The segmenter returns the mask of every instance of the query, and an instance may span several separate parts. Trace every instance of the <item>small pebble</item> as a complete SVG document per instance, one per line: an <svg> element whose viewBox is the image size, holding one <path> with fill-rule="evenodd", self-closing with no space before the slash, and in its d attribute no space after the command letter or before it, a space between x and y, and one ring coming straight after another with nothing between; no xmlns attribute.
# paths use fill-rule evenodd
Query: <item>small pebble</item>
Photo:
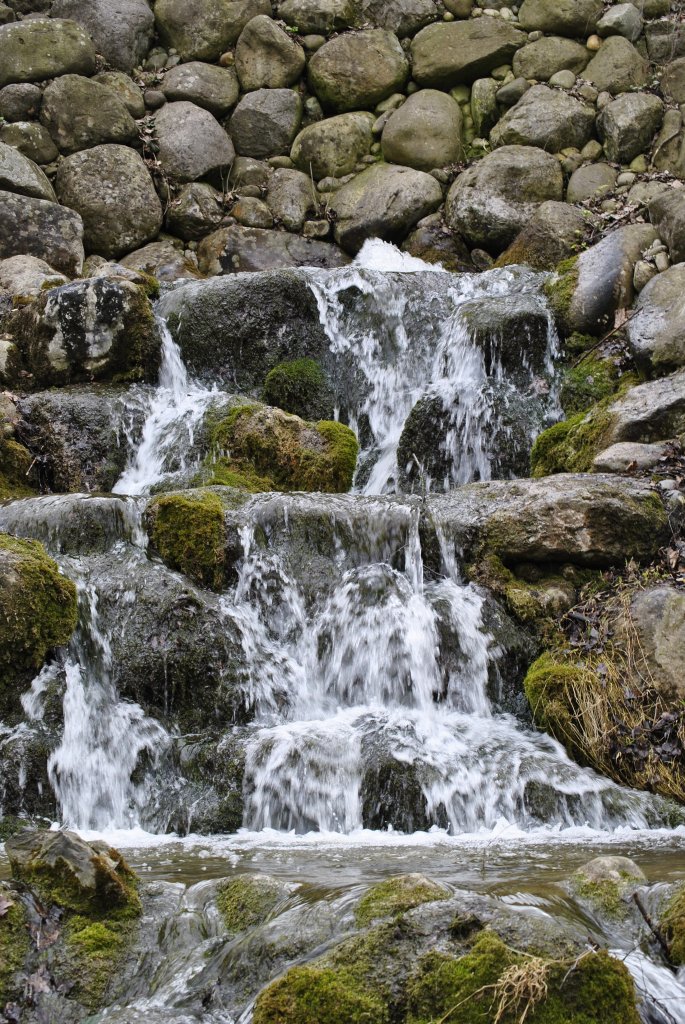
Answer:
<svg viewBox="0 0 685 1024"><path fill-rule="evenodd" d="M591 140L581 149L581 155L584 160L597 161L601 156L603 152L603 148L599 142L595 140Z"/></svg>
<svg viewBox="0 0 685 1024"><path fill-rule="evenodd" d="M664 252L658 252L655 257L655 263L657 272L662 273L670 268L670 260L668 254Z"/></svg>
<svg viewBox="0 0 685 1024"><path fill-rule="evenodd" d="M222 54L219 59L219 65L224 68L233 66L235 62L235 57L233 52L227 51Z"/></svg>
<svg viewBox="0 0 685 1024"><path fill-rule="evenodd" d="M302 40L302 44L305 50L311 53L315 52L325 44L326 40L324 36L311 34L313 35L305 35Z"/></svg>
<svg viewBox="0 0 685 1024"><path fill-rule="evenodd" d="M529 42L535 42L541 39L543 35L542 31L538 30L533 31L529 32L528 37Z"/></svg>
<svg viewBox="0 0 685 1024"><path fill-rule="evenodd" d="M623 172L618 175L617 181L617 185L622 186L632 186L637 178L637 174L630 172Z"/></svg>
<svg viewBox="0 0 685 1024"><path fill-rule="evenodd" d="M552 75L549 80L549 85L559 87L568 90L572 89L576 83L576 76L571 70L561 70Z"/></svg>
<svg viewBox="0 0 685 1024"><path fill-rule="evenodd" d="M629 166L631 171L639 173L645 173L648 169L649 164L647 158L644 154L641 154L631 161Z"/></svg>
<svg viewBox="0 0 685 1024"><path fill-rule="evenodd" d="M589 37L586 43L587 49L594 51L598 51L601 47L602 41L598 35L594 34Z"/></svg>
<svg viewBox="0 0 685 1024"><path fill-rule="evenodd" d="M305 238L324 239L329 237L331 224L326 220L318 220L306 221L303 227L302 233Z"/></svg>
<svg viewBox="0 0 685 1024"><path fill-rule="evenodd" d="M598 109L601 110L605 108L608 104L612 102L614 97L608 91L604 91L599 93L596 103Z"/></svg>
<svg viewBox="0 0 685 1024"><path fill-rule="evenodd" d="M589 83L582 83L578 89L578 93L581 98L587 102L592 104L596 103L599 94L597 89Z"/></svg>
<svg viewBox="0 0 685 1024"><path fill-rule="evenodd" d="M146 107L152 110L156 110L167 104L166 96L160 90L150 89L144 92L143 97Z"/></svg>
<svg viewBox="0 0 685 1024"><path fill-rule="evenodd" d="M657 274L656 268L650 263L645 260L639 260L635 266L633 276L633 283L635 291L639 293Z"/></svg>

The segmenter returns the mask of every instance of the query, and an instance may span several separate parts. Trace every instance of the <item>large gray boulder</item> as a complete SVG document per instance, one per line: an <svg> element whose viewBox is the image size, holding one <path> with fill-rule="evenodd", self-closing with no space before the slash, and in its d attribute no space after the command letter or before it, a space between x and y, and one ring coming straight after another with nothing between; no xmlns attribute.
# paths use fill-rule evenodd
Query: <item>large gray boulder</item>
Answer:
<svg viewBox="0 0 685 1024"><path fill-rule="evenodd" d="M628 337L636 359L653 373L659 374L685 365L685 263L681 263L654 277L641 291L635 312L628 326Z"/></svg>
<svg viewBox="0 0 685 1024"><path fill-rule="evenodd" d="M114 93L122 102L133 118L137 120L143 118L146 109L141 88L126 73L119 71L104 71L94 76L93 81L104 86Z"/></svg>
<svg viewBox="0 0 685 1024"><path fill-rule="evenodd" d="M36 164L13 147L4 143L0 142L0 189L52 202L56 200L54 191L47 177Z"/></svg>
<svg viewBox="0 0 685 1024"><path fill-rule="evenodd" d="M567 203L550 200L541 204L511 244L498 259L497 266L520 265L528 265L538 270L551 271L563 260L575 253L586 234L587 224L583 211Z"/></svg>
<svg viewBox="0 0 685 1024"><path fill-rule="evenodd" d="M617 171L605 162L586 164L574 171L569 180L567 191L567 203L581 202L587 199L592 198L611 190L615 187L617 178Z"/></svg>
<svg viewBox="0 0 685 1024"><path fill-rule="evenodd" d="M667 64L661 76L660 81L661 87L664 95L679 104L685 103L685 57L682 57Z"/></svg>
<svg viewBox="0 0 685 1024"><path fill-rule="evenodd" d="M594 32L604 7L602 0L524 0L519 12L519 20L521 27L528 31L540 30L546 33L577 38L585 38Z"/></svg>
<svg viewBox="0 0 685 1024"><path fill-rule="evenodd" d="M222 171L228 171L236 153L229 136L209 111L186 100L165 104L155 115L155 133L158 146L158 158L166 175L174 182L194 181L213 174L219 181Z"/></svg>
<svg viewBox="0 0 685 1024"><path fill-rule="evenodd" d="M141 287L128 280L100 278L82 280L45 291L32 303L17 310L8 321L8 330L19 352L24 379L29 379L34 387L96 379L110 380L115 377L154 379L159 365L161 343L159 331L148 297Z"/></svg>
<svg viewBox="0 0 685 1024"><path fill-rule="evenodd" d="M229 130L236 152L242 156L260 158L288 154L300 128L302 117L302 100L295 91L287 89L262 89L245 95L236 106L230 121Z"/></svg>
<svg viewBox="0 0 685 1024"><path fill-rule="evenodd" d="M629 308L634 298L633 281L634 266L643 252L653 243L657 236L653 226L639 223L621 227L603 238L600 242L581 253L563 272L558 281L548 284L548 293L555 316L564 331L598 335L606 329L617 310Z"/></svg>
<svg viewBox="0 0 685 1024"><path fill-rule="evenodd" d="M471 245L483 248L494 254L499 254L516 236L530 220L539 205L548 200L562 201L563 197L563 177L560 165L556 158L536 148L517 146L504 146L490 154L461 174L448 192L446 207L446 218L448 225Z"/></svg>
<svg viewBox="0 0 685 1024"><path fill-rule="evenodd" d="M73 277L81 272L84 256L83 236L84 228L80 214L56 203L30 198L0 190L0 259L21 255L31 255L46 261L53 268Z"/></svg>
<svg viewBox="0 0 685 1024"><path fill-rule="evenodd" d="M156 238L162 223L162 208L145 163L135 151L127 147L107 144L71 155L60 164L56 178L56 189L60 202L80 214L84 225L84 243L87 251L114 259Z"/></svg>
<svg viewBox="0 0 685 1024"><path fill-rule="evenodd" d="M305 56L303 48L297 43L270 18L264 15L260 15L249 21L239 37L235 52L235 67L243 91L249 91L265 88L287 88L294 85L299 79L305 67Z"/></svg>
<svg viewBox="0 0 685 1024"><path fill-rule="evenodd" d="M642 15L636 6L631 3L620 3L607 10L597 24L597 33L603 38L614 35L621 35L635 43L641 36L644 25Z"/></svg>
<svg viewBox="0 0 685 1024"><path fill-rule="evenodd" d="M167 72L160 87L168 101L187 101L205 109L218 118L225 116L235 105L239 96L239 85L235 71L231 68L224 68L197 61L178 65Z"/></svg>
<svg viewBox="0 0 685 1024"><path fill-rule="evenodd" d="M290 155L297 168L306 173L310 173L317 181L326 177L341 177L353 171L361 158L369 153L374 140L372 129L375 122L375 115L365 112L353 112L339 115L316 122L303 129L297 136L293 144Z"/></svg>
<svg viewBox="0 0 685 1024"><path fill-rule="evenodd" d="M203 379L223 382L247 394L261 390L266 373L280 362L305 357L319 359L329 349L329 341L321 324L316 299L303 273L290 269L256 273L240 273L181 285L161 296L158 311L165 319L191 373ZM292 241L297 237L281 232L283 239Z"/></svg>
<svg viewBox="0 0 685 1024"><path fill-rule="evenodd" d="M315 217L320 211L319 197L308 174L290 168L279 168L274 171L269 180L266 202L274 220L288 231L300 232L307 217Z"/></svg>
<svg viewBox="0 0 685 1024"><path fill-rule="evenodd" d="M671 259L674 264L685 263L685 189L668 188L651 200L648 207L651 223L658 229L660 239L668 246Z"/></svg>
<svg viewBox="0 0 685 1024"><path fill-rule="evenodd" d="M135 122L123 102L111 89L84 77L70 74L57 78L45 89L41 111L41 122L49 131L54 142L62 152L68 154L106 143L128 144L137 138L137 128Z"/></svg>
<svg viewBox="0 0 685 1024"><path fill-rule="evenodd" d="M418 85L446 89L461 83L469 83L484 76L499 66L510 63L515 53L526 41L526 35L501 19L485 17L476 20L430 25L421 31L412 41L413 76Z"/></svg>
<svg viewBox="0 0 685 1024"><path fill-rule="evenodd" d="M147 0L54 0L50 10L51 17L70 19L84 26L94 43L98 53L102 54L111 66L127 73L142 62L148 50L154 29L154 16Z"/></svg>
<svg viewBox="0 0 685 1024"><path fill-rule="evenodd" d="M37 117L42 100L42 93L39 86L31 83L14 83L0 89L0 116L7 122L22 122Z"/></svg>
<svg viewBox="0 0 685 1024"><path fill-rule="evenodd" d="M272 14L271 0L201 0L193 0L192 5L185 0L156 0L154 11L156 24L161 40L168 46L175 48L183 60L215 61L227 50L235 44L246 24L255 16Z"/></svg>
<svg viewBox="0 0 685 1024"><path fill-rule="evenodd" d="M685 592L667 584L638 591L631 600L629 610L619 615L616 624L616 634L619 639L636 645L638 664L638 670L646 676L656 691L669 702L681 704L685 698L685 676L682 670L685 663Z"/></svg>
<svg viewBox="0 0 685 1024"><path fill-rule="evenodd" d="M651 560L669 536L668 518L649 482L596 474L560 474L537 480L502 481L467 485L448 494L429 497L429 508L444 535L456 544L468 561L484 551L498 555L507 565L523 562L561 564L568 563L596 568L625 564L625 560L632 557L639 561Z"/></svg>
<svg viewBox="0 0 685 1024"><path fill-rule="evenodd" d="M224 215L221 193L207 183L195 182L182 187L169 205L166 215L166 226L170 233L186 241L198 240L218 227Z"/></svg>
<svg viewBox="0 0 685 1024"><path fill-rule="evenodd" d="M440 13L434 0L364 0L363 4L364 16L376 27L387 29L397 34L399 38L405 38L414 34L429 24L440 19Z"/></svg>
<svg viewBox="0 0 685 1024"><path fill-rule="evenodd" d="M58 19L34 18L0 27L0 89L8 83L37 82L68 73L91 75L95 72L95 48L90 37L83 27L72 21Z"/></svg>
<svg viewBox="0 0 685 1024"><path fill-rule="evenodd" d="M396 35L381 29L343 34L331 40L319 49L309 61L308 73L310 87L326 109L341 113L358 109L371 108L405 86L409 73L409 63Z"/></svg>
<svg viewBox="0 0 685 1024"><path fill-rule="evenodd" d="M383 156L387 161L425 171L460 162L463 158L462 129L462 116L460 107L452 97L436 90L426 89L414 93L390 117L384 128L381 141Z"/></svg>
<svg viewBox="0 0 685 1024"><path fill-rule="evenodd" d="M361 26L361 0L287 0L279 5L278 15L288 25L297 29L300 34L328 35L334 32Z"/></svg>
<svg viewBox="0 0 685 1024"><path fill-rule="evenodd" d="M663 102L655 95L644 93L624 93L606 106L601 112L597 120L597 128L607 159L616 163L628 163L638 155L649 150L653 137L661 126L664 112Z"/></svg>
<svg viewBox="0 0 685 1024"><path fill-rule="evenodd" d="M570 70L577 74L581 73L589 62L591 55L590 51L581 43L562 37L548 36L527 44L515 53L512 66L515 77L545 81L561 70Z"/></svg>
<svg viewBox="0 0 685 1024"><path fill-rule="evenodd" d="M596 117L595 109L573 98L563 91L550 88L544 85L537 85L526 91L523 96L500 120L492 131L490 136L493 146L509 145L534 146L552 153L567 148L582 149L592 136Z"/></svg>
<svg viewBox="0 0 685 1024"><path fill-rule="evenodd" d="M685 371L679 371L669 376L646 382L633 388L610 405L607 410L608 429L604 439L607 444L637 441L643 443L649 443L677 436L685 431Z"/></svg>
<svg viewBox="0 0 685 1024"><path fill-rule="evenodd" d="M329 242L310 240L289 232L233 225L218 230L204 238L198 248L198 261L201 272L207 275L231 274L299 267L335 268L349 263L349 258L336 246Z"/></svg>
<svg viewBox="0 0 685 1024"><path fill-rule="evenodd" d="M68 283L66 277L56 271L42 259L29 255L19 255L0 260L0 297L4 298L25 297L37 297L44 289Z"/></svg>
<svg viewBox="0 0 685 1024"><path fill-rule="evenodd" d="M368 238L376 237L393 242L401 242L418 221L438 208L442 201L442 191L437 181L430 175L410 168L383 164L377 164L358 175L333 195L330 205L335 215L334 231L336 241L347 252L354 256Z"/></svg>
<svg viewBox="0 0 685 1024"><path fill-rule="evenodd" d="M584 70L583 76L600 91L607 91L614 95L647 85L649 65L636 48L626 39L620 36L614 36L605 40L600 49Z"/></svg>
<svg viewBox="0 0 685 1024"><path fill-rule="evenodd" d="M38 165L45 165L57 160L59 153L47 129L35 122L15 122L0 126L0 141L12 147Z"/></svg>

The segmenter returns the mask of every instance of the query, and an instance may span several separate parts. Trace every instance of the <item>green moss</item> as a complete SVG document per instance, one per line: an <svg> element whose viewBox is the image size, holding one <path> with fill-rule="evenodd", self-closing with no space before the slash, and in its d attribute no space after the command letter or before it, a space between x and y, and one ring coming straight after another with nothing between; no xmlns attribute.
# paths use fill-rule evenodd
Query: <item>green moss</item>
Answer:
<svg viewBox="0 0 685 1024"><path fill-rule="evenodd" d="M133 929L131 922L123 921L92 921L80 916L69 918L66 924L64 936L66 957L65 976L73 985L69 996L93 1012L102 1006L110 983L121 963L131 940Z"/></svg>
<svg viewBox="0 0 685 1024"><path fill-rule="evenodd" d="M685 965L685 885L682 885L668 902L662 916L661 925L669 944L670 957L673 964L680 966Z"/></svg>
<svg viewBox="0 0 685 1024"><path fill-rule="evenodd" d="M201 585L220 591L224 583L225 575L226 541L223 504L217 494L201 490L166 494L153 498L145 511L151 543L167 565L182 572Z"/></svg>
<svg viewBox="0 0 685 1024"><path fill-rule="evenodd" d="M262 923L282 898L282 890L273 880L266 877L240 876L220 885L217 894L217 905L226 928L231 932L241 932Z"/></svg>
<svg viewBox="0 0 685 1024"><path fill-rule="evenodd" d="M263 399L268 405L276 407L307 420L329 419L333 411L333 398L326 376L316 361L306 358L277 364L266 376L263 391Z"/></svg>
<svg viewBox="0 0 685 1024"><path fill-rule="evenodd" d="M387 1009L376 995L358 986L343 972L315 966L299 966L291 969L281 978L270 984L258 997L254 1009L253 1024L387 1024L389 1018Z"/></svg>
<svg viewBox="0 0 685 1024"><path fill-rule="evenodd" d="M560 393L561 404L567 416L571 416L588 409L594 404L614 394L618 375L618 369L612 360L587 358L577 365L566 369L563 376Z"/></svg>
<svg viewBox="0 0 685 1024"><path fill-rule="evenodd" d="M579 274L577 255L562 261L556 268L555 275L546 282L543 289L549 301L556 318L564 326L568 321L568 317L572 301L577 287Z"/></svg>
<svg viewBox="0 0 685 1024"><path fill-rule="evenodd" d="M40 669L50 649L67 644L76 626L77 616L76 589L72 581L62 575L56 563L48 557L42 545L36 541L20 540L0 533L0 606L4 610L0 620L0 714L7 701L16 696L14 684Z"/></svg>
<svg viewBox="0 0 685 1024"><path fill-rule="evenodd" d="M358 452L358 442L353 432L343 424L330 421L311 423L268 406L245 404L234 408L210 428L212 450L204 465L205 479L231 486L242 486L251 491L318 491L337 493L350 490Z"/></svg>
<svg viewBox="0 0 685 1024"><path fill-rule="evenodd" d="M524 681L524 690L538 727L548 732L565 745L571 754L582 759L584 752L578 749L573 740L574 730L570 727L575 720L575 710L572 694L575 687L590 687L600 684L591 671L574 663L561 661L556 653L547 650L529 668Z"/></svg>
<svg viewBox="0 0 685 1024"><path fill-rule="evenodd" d="M16 1000L23 990L23 983L14 977L22 968L30 951L30 942L28 928L23 907L0 883L0 908L6 907L4 912L0 909L0 1013L7 1002Z"/></svg>
<svg viewBox="0 0 685 1024"><path fill-rule="evenodd" d="M38 492L29 482L29 474L33 459L29 451L22 445L10 438L0 442L0 500L33 496Z"/></svg>
<svg viewBox="0 0 685 1024"><path fill-rule="evenodd" d="M436 951L423 958L415 975L409 984L407 1024L491 1024L498 1009L501 991L496 987L507 968L531 966L531 959L511 950L494 933L482 932L469 953L457 959ZM548 995L525 1016L538 1024L639 1024L633 982L625 966L602 951L587 954L575 962L548 962L544 969ZM524 995L523 1001L503 1009L498 1019L502 1024L518 1024L527 1001Z"/></svg>
<svg viewBox="0 0 685 1024"><path fill-rule="evenodd" d="M621 872L621 882L608 878L600 880L591 880L584 876L581 872L577 872L573 877L571 882L573 890L577 896L585 900L608 917L618 919L627 917L629 913L629 907L625 898L626 891L634 891L636 882L634 877L626 872Z"/></svg>
<svg viewBox="0 0 685 1024"><path fill-rule="evenodd" d="M434 882L420 875L405 875L388 879L372 887L361 899L355 911L355 922L362 927L375 919L392 916L396 916L425 903L449 899L449 892Z"/></svg>
<svg viewBox="0 0 685 1024"><path fill-rule="evenodd" d="M142 909L137 890L137 877L117 852L112 850L109 854L93 854L91 863L95 872L95 891L84 888L65 860L57 858L56 863L46 863L39 857L22 864L12 862L13 875L34 890L45 904L58 906L70 915L77 914L92 920L104 919L108 922L125 922L138 917Z"/></svg>
<svg viewBox="0 0 685 1024"><path fill-rule="evenodd" d="M594 458L612 442L613 417L610 408L614 401L625 394L630 388L639 382L634 374L625 374L611 394L599 401L587 412L581 412L547 429L536 440L531 453L531 475L537 478L564 472L574 473L591 471Z"/></svg>

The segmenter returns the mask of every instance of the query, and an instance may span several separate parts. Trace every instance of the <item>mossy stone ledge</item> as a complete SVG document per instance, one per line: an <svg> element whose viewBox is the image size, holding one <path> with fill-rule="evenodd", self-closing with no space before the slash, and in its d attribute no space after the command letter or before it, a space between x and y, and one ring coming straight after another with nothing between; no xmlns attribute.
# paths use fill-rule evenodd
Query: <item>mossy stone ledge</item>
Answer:
<svg viewBox="0 0 685 1024"><path fill-rule="evenodd" d="M0 534L0 667L0 716L15 709L21 688L42 666L50 651L67 644L76 626L77 618L77 597L75 584L61 573L59 567L46 553L38 541L17 539L6 534Z"/></svg>
<svg viewBox="0 0 685 1024"><path fill-rule="evenodd" d="M265 377L262 397L267 404L307 420L331 420L334 412L334 403L333 394L326 375L315 360L306 358L279 363Z"/></svg>
<svg viewBox="0 0 685 1024"><path fill-rule="evenodd" d="M367 925L374 920L389 917L395 917L422 904L449 899L450 893L445 887L419 874L410 874L390 878L371 887L361 899L355 911L355 922L361 926Z"/></svg>
<svg viewBox="0 0 685 1024"><path fill-rule="evenodd" d="M210 491L192 490L188 492L163 494L152 499L146 510L146 522L152 546L168 566L181 572L200 585L219 591L224 584L226 559L226 536L224 522L224 506L218 495Z"/></svg>

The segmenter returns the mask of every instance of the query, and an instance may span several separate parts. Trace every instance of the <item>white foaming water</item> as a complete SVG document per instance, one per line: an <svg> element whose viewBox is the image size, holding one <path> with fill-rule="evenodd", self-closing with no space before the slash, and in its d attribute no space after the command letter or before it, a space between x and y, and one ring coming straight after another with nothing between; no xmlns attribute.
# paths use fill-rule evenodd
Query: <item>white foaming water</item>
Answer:
<svg viewBox="0 0 685 1024"><path fill-rule="evenodd" d="M443 477L433 478L429 470L419 467L426 489L439 489L491 478L493 470L493 434L512 439L506 416L508 407L527 399L538 400L550 383L538 380L530 368L525 335L520 338L519 370L528 378L523 396L520 381L509 380L501 364L497 338L491 338L491 352L473 338L479 303L487 307L488 300L509 298L512 309L525 295L529 308L547 321L544 372L551 377L558 341L553 321L539 292L539 276L519 270L494 271L486 275L454 275L399 252L394 246L375 240L365 244L353 266L333 272L308 272L308 280L318 302L320 318L335 357L351 360L363 382L362 397L348 396L347 414L353 427L364 427L370 434L359 465L371 467L361 474L358 489L369 495L396 491L401 468L397 464L398 445L408 417L420 399L431 404L430 414L443 437L435 436L435 447L442 449ZM547 415L556 412L553 388L549 395Z"/></svg>
<svg viewBox="0 0 685 1024"><path fill-rule="evenodd" d="M438 824L456 833L495 828L503 819L526 829L545 822L565 828L587 824L597 829L624 824L643 829L650 821L651 798L619 787L570 761L560 745L549 737L524 728L512 716L496 713L487 694L492 642L482 625L483 597L471 586L464 586L449 576L425 583L414 569L420 546L415 508L398 506L406 527L402 570L375 560L343 572L325 600L308 609L300 589L277 554L247 543L235 593L224 598L225 612L241 624L250 658L251 692L257 715L247 746L244 823L246 828L348 833L391 825L406 831ZM388 523L374 520L365 543L373 549L375 529L380 550ZM444 560L455 569L454 551Z"/></svg>
<svg viewBox="0 0 685 1024"><path fill-rule="evenodd" d="M145 805L147 789L145 782L137 784L131 780L141 755L146 752L153 762L168 742L168 736L161 725L147 716L137 704L120 700L110 679L112 662L109 638L99 629L97 595L94 588L82 585L80 589L80 624L71 644L65 663L66 686L63 704L64 724L61 742L48 758L48 774L61 809L63 823L73 827L100 829L132 827L138 824L140 812ZM40 675L24 700L25 711L33 719L41 717L40 698L44 689Z"/></svg>
<svg viewBox="0 0 685 1024"><path fill-rule="evenodd" d="M162 358L158 386L152 395L139 446L129 464L113 488L113 493L134 495L148 493L153 486L162 481L172 468L177 471L186 468L184 450L192 447L195 432L216 392L190 381L178 347L164 322L159 321L162 338Z"/></svg>

